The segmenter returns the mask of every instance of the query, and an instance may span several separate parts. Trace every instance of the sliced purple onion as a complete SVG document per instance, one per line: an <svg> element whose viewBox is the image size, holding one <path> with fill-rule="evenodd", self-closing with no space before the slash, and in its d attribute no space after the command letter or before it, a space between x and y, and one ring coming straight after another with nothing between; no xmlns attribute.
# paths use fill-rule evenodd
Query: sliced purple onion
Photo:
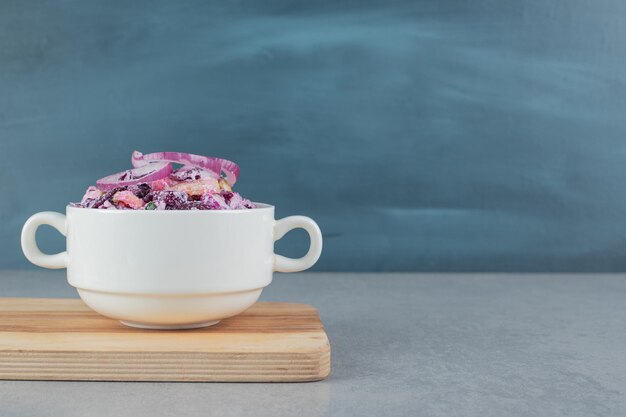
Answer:
<svg viewBox="0 0 626 417"><path fill-rule="evenodd" d="M141 167L152 162L171 162L203 168L212 172L218 177L225 177L228 182L231 186L235 184L240 172L239 166L234 162L224 159L204 156L186 153L174 152L158 152L145 155L138 151L134 151L131 158L132 167Z"/></svg>
<svg viewBox="0 0 626 417"><path fill-rule="evenodd" d="M163 161L158 162L148 163L140 167L121 172L99 179L96 183L99 189L107 191L119 187L127 186L150 182L165 178L172 172L172 168L171 163Z"/></svg>

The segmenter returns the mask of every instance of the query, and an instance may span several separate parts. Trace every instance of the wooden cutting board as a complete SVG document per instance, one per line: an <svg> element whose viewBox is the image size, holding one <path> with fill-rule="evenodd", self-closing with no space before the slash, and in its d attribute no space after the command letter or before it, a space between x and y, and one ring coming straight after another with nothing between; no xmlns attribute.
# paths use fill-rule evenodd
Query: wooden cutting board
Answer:
<svg viewBox="0 0 626 417"><path fill-rule="evenodd" d="M93 312L79 299L52 299L0 298L0 379L39 380L160 381L215 381L270 382L312 381L323 379L330 374L330 344L316 309L308 305L288 303L258 303L243 313L211 327L192 330L144 330L131 328Z"/></svg>

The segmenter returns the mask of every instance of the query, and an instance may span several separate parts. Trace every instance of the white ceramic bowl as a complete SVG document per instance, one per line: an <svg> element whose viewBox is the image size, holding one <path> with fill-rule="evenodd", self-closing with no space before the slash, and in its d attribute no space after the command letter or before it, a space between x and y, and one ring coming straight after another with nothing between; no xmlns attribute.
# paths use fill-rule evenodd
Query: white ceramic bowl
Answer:
<svg viewBox="0 0 626 417"><path fill-rule="evenodd" d="M256 202L258 208L246 210L188 211L146 211L89 209L67 206L65 215L54 212L41 212L30 217L23 227L21 241L25 256L34 264L48 268L67 268L68 282L77 289L82 300L95 311L133 327L164 329L178 329L208 326L246 310L258 299L263 288L271 283L273 271L294 272L310 268L319 258L322 248L322 235L316 223L308 217L294 216L274 221L274 206ZM300 259L287 258L273 253L273 243L294 228L304 228L312 240L308 253ZM43 224L51 225L67 237L67 251L52 255L44 254L38 249L35 238L36 229Z"/></svg>

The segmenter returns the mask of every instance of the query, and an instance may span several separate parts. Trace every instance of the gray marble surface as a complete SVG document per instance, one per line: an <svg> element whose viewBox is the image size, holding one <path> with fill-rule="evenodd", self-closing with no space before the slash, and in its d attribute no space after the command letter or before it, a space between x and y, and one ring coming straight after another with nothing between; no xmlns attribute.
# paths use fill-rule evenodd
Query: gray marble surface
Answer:
<svg viewBox="0 0 626 417"><path fill-rule="evenodd" d="M132 416L209 415L222 416L396 416L569 416L626 416L626 275L544 275L490 274L476 275L303 273L277 276L263 294L263 300L303 302L318 306L332 345L332 375L323 382L293 384L49 382L0 381L0 412L2 417L25 416ZM76 296L64 279L64 271L0 271L0 296L57 297Z"/></svg>

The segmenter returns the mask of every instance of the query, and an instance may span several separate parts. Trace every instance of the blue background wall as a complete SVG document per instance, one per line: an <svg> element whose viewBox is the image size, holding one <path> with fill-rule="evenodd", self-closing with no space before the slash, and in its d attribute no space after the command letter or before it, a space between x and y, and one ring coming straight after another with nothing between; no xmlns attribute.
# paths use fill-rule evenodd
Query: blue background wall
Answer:
<svg viewBox="0 0 626 417"><path fill-rule="evenodd" d="M325 252L316 270L553 271L626 270L626 65L626 5L620 1L350 1L105 1L1 1L0 13L0 269L29 267L19 248L19 231L27 216L41 210L63 211L66 202L80 199L85 187L101 176L127 168L131 151L177 150L226 157L240 163L243 172L237 189L254 200L276 203L278 215L305 214L316 218L325 234ZM304 233L295 233L279 245L279 251L292 255L303 253L307 244ZM63 242L53 231L40 232L43 249L60 250Z"/></svg>

